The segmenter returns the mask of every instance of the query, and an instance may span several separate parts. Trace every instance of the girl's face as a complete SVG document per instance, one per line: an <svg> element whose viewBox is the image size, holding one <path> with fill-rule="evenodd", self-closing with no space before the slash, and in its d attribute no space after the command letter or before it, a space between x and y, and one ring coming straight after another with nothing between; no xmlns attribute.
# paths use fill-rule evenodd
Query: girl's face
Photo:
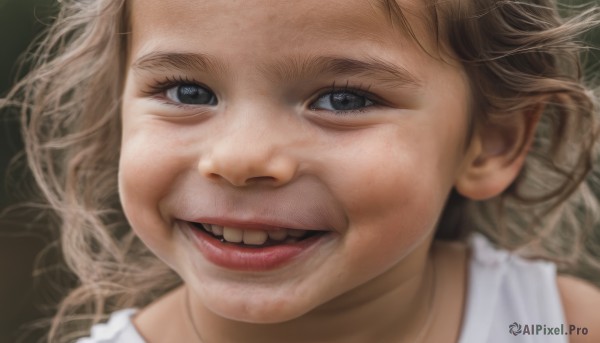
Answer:
<svg viewBox="0 0 600 343"><path fill-rule="evenodd" d="M378 0L228 1L136 0L131 3L131 38L122 111L123 131L119 181L123 207L134 230L155 254L177 271L206 308L224 317L249 322L282 322L334 304L351 304L361 296L373 298L421 271L424 257L449 191L460 173L468 124L468 86L462 69L430 56L403 31L389 22ZM225 225L227 240L247 239L248 245L222 242L191 222ZM436 49L425 27L408 15L420 41L430 52ZM291 228L287 237L311 229L311 239L279 241L286 231L279 228ZM419 1L399 1L406 11L420 16Z"/></svg>

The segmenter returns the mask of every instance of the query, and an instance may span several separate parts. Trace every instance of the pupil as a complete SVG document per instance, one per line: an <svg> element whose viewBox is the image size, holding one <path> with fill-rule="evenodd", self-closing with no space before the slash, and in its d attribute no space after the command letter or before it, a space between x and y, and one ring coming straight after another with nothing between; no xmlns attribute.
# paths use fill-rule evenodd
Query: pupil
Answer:
<svg viewBox="0 0 600 343"><path fill-rule="evenodd" d="M211 104L213 96L210 92L198 86L194 85L180 85L177 90L177 95L178 99L181 103L188 104Z"/></svg>
<svg viewBox="0 0 600 343"><path fill-rule="evenodd" d="M364 97L354 94L346 92L337 92L339 93L334 93L330 95L330 99L332 106L335 110L350 110L365 107L366 103L366 99Z"/></svg>

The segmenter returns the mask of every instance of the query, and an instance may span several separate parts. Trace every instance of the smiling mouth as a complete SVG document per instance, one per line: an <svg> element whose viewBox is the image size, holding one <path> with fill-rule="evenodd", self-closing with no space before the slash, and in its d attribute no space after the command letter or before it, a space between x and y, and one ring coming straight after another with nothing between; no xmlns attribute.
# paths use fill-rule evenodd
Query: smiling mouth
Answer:
<svg viewBox="0 0 600 343"><path fill-rule="evenodd" d="M293 244L307 239L314 236L323 235L328 231L305 230L280 228L282 229L268 230L243 229L206 223L189 222L191 227L215 238L219 240L223 243L256 248L274 246L285 244Z"/></svg>

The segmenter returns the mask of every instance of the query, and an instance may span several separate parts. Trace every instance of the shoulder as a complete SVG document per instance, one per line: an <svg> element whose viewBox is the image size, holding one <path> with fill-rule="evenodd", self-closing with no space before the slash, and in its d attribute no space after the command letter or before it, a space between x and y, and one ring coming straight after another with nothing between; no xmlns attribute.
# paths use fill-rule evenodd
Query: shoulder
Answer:
<svg viewBox="0 0 600 343"><path fill-rule="evenodd" d="M575 343L593 343L600 342L600 316L598 316L598 310L600 307L600 289L585 281L571 276L559 275L557 278L557 284L563 305L566 322L570 329L574 329L570 338L570 342ZM576 334L576 327L581 328L580 333ZM583 334L582 330L585 326L587 334Z"/></svg>

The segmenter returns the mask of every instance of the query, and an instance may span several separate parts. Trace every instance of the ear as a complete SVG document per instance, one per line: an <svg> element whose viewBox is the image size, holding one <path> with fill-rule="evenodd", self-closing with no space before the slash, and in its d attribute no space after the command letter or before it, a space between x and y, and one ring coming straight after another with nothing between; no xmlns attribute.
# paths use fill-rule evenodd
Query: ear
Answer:
<svg viewBox="0 0 600 343"><path fill-rule="evenodd" d="M499 195L515 180L523 166L527 154L533 141L535 129L543 111L543 105L538 105L511 116L506 123L496 124L485 124L477 126L459 170L455 183L456 191L467 198L474 200L484 200Z"/></svg>

